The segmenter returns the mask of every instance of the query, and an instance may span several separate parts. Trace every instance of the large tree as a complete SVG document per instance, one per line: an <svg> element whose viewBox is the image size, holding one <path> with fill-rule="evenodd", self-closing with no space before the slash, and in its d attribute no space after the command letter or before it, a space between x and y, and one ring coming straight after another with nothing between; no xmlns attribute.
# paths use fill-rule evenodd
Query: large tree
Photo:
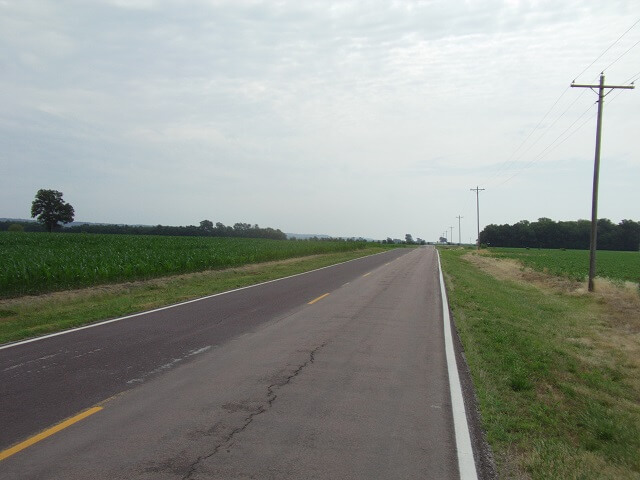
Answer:
<svg viewBox="0 0 640 480"><path fill-rule="evenodd" d="M74 219L74 211L73 207L62 199L62 192L46 189L41 189L37 192L31 208L31 217L37 217L38 222L42 223L46 228L50 232L61 223L71 223Z"/></svg>

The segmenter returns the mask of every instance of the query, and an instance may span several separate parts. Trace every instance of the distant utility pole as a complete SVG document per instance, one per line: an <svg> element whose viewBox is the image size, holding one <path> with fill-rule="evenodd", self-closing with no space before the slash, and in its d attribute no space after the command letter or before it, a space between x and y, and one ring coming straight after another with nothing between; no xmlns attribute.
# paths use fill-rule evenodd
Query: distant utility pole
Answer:
<svg viewBox="0 0 640 480"><path fill-rule="evenodd" d="M454 218L457 218L459 221L459 240L458 244L461 245L461 233L460 222L461 218L465 218L461 216L458 216Z"/></svg>
<svg viewBox="0 0 640 480"><path fill-rule="evenodd" d="M632 84L628 86L613 86L605 85L605 77L603 71L600 76L600 80L599 85L581 85L571 82L571 87L596 89L594 88L598 88L598 106L595 153L592 198L592 211L590 241L590 251L589 270L588 291L594 292L594 281L596 270L596 255L597 233L597 214L598 192L601 145L602 123L602 113L605 94L604 89L632 89L636 87Z"/></svg>
<svg viewBox="0 0 640 480"><path fill-rule="evenodd" d="M469 189L476 192L477 202L477 248L479 251L480 247L479 228L479 192L485 190L484 188L480 189L478 186L474 189Z"/></svg>

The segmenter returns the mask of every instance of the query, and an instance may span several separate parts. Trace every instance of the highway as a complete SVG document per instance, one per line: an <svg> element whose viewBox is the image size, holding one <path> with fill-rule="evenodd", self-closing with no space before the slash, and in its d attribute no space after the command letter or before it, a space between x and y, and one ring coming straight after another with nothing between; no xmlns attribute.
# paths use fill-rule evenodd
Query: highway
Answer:
<svg viewBox="0 0 640 480"><path fill-rule="evenodd" d="M445 348L437 257L433 248L399 249L300 275L36 341L0 348L0 459L0 478L107 479L353 478L416 478L451 479L460 478ZM66 418L71 420L50 430Z"/></svg>

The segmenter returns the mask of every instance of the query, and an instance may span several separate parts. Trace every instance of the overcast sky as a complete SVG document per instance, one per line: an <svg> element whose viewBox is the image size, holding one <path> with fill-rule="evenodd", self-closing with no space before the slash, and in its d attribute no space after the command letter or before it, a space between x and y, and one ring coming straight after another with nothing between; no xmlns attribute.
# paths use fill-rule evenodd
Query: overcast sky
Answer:
<svg viewBox="0 0 640 480"><path fill-rule="evenodd" d="M570 82L595 83L604 68L607 84L627 84L640 77L640 4L637 0L549 1L300 1L167 1L141 0L63 1L0 0L0 217L29 218L32 199L39 188L59 189L74 207L77 221L175 225L198 224L200 220L255 223L292 232L380 238L412 236L435 240L452 225L454 241L458 240L458 215L462 215L462 241L476 240L476 196L470 189L480 185L480 226L549 217L555 220L590 219L597 95L588 89L569 88ZM599 217L640 220L640 91L615 90L605 99Z"/></svg>

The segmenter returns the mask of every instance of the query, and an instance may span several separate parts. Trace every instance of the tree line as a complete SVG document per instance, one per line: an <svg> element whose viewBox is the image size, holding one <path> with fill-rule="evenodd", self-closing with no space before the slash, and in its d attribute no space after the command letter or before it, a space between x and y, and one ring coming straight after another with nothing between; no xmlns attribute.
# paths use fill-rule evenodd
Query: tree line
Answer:
<svg viewBox="0 0 640 480"><path fill-rule="evenodd" d="M220 222L214 223L209 220L202 220L198 226L166 226L160 225L152 226L112 224L82 224L63 227L63 225L73 222L75 213L73 207L63 200L63 193L56 190L46 189L39 189L31 206L31 216L36 218L37 222L28 222L4 221L0 222L0 230L36 232L41 231L71 233L123 234L144 235L193 236L260 238L283 240L287 239L287 235L278 229L260 227L256 224L237 223L232 226L226 226Z"/></svg>
<svg viewBox="0 0 640 480"><path fill-rule="evenodd" d="M480 243L490 246L499 247L588 249L590 242L590 228L591 222L587 220L569 221L554 221L548 218L541 218L534 222L523 220L512 225L488 225L480 233ZM623 220L616 225L607 218L598 220L597 225L597 246L599 250L613 250L638 251L640 247L640 223L632 220Z"/></svg>
<svg viewBox="0 0 640 480"><path fill-rule="evenodd" d="M113 224L83 224L68 226L54 226L51 231L63 233L121 234L139 235L188 236L234 237L253 238L264 238L282 240L288 238L280 229L265 228L245 223L237 223L232 226L226 226L218 221L212 228L202 227L202 221L200 225L176 226L154 225L156 226ZM46 226L36 222L0 221L0 231L12 230L30 232L40 232L49 231ZM209 224L209 220L203 220Z"/></svg>

